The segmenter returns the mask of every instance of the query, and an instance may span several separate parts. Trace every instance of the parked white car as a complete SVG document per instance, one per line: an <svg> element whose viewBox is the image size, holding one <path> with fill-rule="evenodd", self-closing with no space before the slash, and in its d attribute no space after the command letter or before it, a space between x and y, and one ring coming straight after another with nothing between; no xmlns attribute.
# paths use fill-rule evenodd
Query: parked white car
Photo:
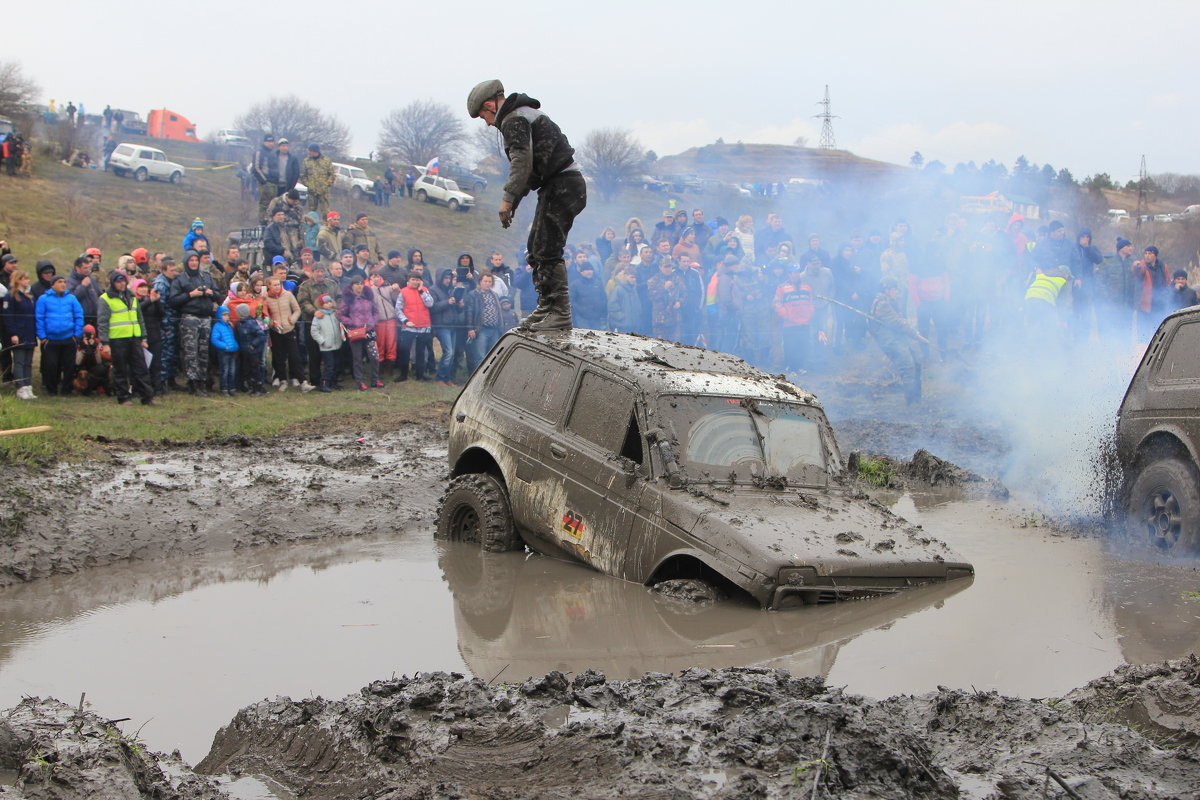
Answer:
<svg viewBox="0 0 1200 800"><path fill-rule="evenodd" d="M334 190L340 192L354 195L356 199L363 200L373 195L373 182L361 167L334 162L332 165L335 170L335 177Z"/></svg>
<svg viewBox="0 0 1200 800"><path fill-rule="evenodd" d="M426 174L418 178L414 184L414 195L417 200L433 203L443 203L451 210L469 211L474 205L475 201L473 196L460 190L456 182L450 179Z"/></svg>
<svg viewBox="0 0 1200 800"><path fill-rule="evenodd" d="M109 158L109 166L113 173L119 177L130 175L140 182L153 178L179 184L187 172L182 165L169 161L163 151L156 148L130 143L120 143Z"/></svg>
<svg viewBox="0 0 1200 800"><path fill-rule="evenodd" d="M220 129L214 135L212 140L215 144L242 147L252 147L251 141L242 131L230 129Z"/></svg>

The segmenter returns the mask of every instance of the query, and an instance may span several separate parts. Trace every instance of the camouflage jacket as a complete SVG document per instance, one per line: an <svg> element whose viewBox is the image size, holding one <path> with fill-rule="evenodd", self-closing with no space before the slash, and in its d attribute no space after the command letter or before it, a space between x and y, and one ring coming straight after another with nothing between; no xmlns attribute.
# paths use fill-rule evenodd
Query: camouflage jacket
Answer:
<svg viewBox="0 0 1200 800"><path fill-rule="evenodd" d="M300 172L300 181L310 193L318 195L327 195L334 184L335 178L335 173L331 160L323 155L316 158L306 156L302 161Z"/></svg>
<svg viewBox="0 0 1200 800"><path fill-rule="evenodd" d="M346 249L346 231L339 229L334 229L327 224L321 226L317 239L318 250L322 259L327 262L339 260L342 250Z"/></svg>
<svg viewBox="0 0 1200 800"><path fill-rule="evenodd" d="M376 234L368 228L364 229L356 224L351 224L347 230L345 239L346 247L354 251L358 245L362 244L367 246L371 255L376 262L384 261L382 255Z"/></svg>

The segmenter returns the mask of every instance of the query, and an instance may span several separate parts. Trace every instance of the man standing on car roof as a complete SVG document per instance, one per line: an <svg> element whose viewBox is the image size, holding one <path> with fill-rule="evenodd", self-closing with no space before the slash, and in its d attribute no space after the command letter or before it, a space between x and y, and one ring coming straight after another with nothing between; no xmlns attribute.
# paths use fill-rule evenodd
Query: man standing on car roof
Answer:
<svg viewBox="0 0 1200 800"><path fill-rule="evenodd" d="M532 268L532 279L538 295L538 306L519 326L522 330L543 331L569 330L572 326L567 270L563 254L569 232L575 218L586 207L586 186L581 170L574 160L574 150L558 126L540 110L540 102L522 93L512 93L506 97L501 81L494 79L477 84L469 93L467 107L471 118L481 118L502 133L506 155L510 161L510 175L504 187L499 212L502 227L509 228L518 203L533 189L538 192L538 201L528 240L528 261Z"/></svg>

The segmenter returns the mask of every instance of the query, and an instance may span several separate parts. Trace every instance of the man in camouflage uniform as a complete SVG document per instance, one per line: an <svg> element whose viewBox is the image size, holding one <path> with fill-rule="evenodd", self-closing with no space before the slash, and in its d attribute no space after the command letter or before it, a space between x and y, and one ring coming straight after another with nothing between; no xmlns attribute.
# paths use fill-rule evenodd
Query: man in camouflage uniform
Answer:
<svg viewBox="0 0 1200 800"><path fill-rule="evenodd" d="M334 211L330 211L326 216L326 223L320 227L317 239L317 248L322 260L328 263L339 259L342 251L346 249L346 231L340 228L340 215Z"/></svg>
<svg viewBox="0 0 1200 800"><path fill-rule="evenodd" d="M358 213L355 223L351 224L347 230L346 239L346 247L355 252L358 245L366 245L375 263L382 263L384 259L375 232L369 228L369 215L365 213Z"/></svg>
<svg viewBox="0 0 1200 800"><path fill-rule="evenodd" d="M189 250L184 253L184 270L172 281L169 302L180 314L179 338L184 370L187 374L189 391L195 396L208 397L205 387L209 355L209 342L214 313L220 298L210 274L200 267L200 257L195 251Z"/></svg>
<svg viewBox="0 0 1200 800"><path fill-rule="evenodd" d="M179 363L178 332L180 318L177 309L169 303L172 281L177 277L179 270L172 257L166 256L163 260L160 274L154 278L153 286L161 298L163 313L161 332L161 351L159 356L160 362L155 366L159 369L162 387L166 390L178 391L182 388L175 381Z"/></svg>
<svg viewBox="0 0 1200 800"><path fill-rule="evenodd" d="M284 237L285 243L292 255L292 261L298 260L300 250L303 246L303 215L305 210L301 204L298 190L292 189L272 200L268 207L267 214L269 220L273 220L275 210L283 210L285 214L284 231Z"/></svg>
<svg viewBox="0 0 1200 800"><path fill-rule="evenodd" d="M540 110L540 102L522 93L505 94L502 82L493 79L478 84L469 93L467 105L471 118L481 118L502 133L506 155L510 161L510 175L504 187L499 212L502 227L509 228L518 203L533 189L538 192L538 201L528 240L528 262L532 268L532 279L538 294L538 306L520 325L521 329L537 331L569 330L572 326L567 271L563 256L568 234L575 218L586 207L586 186L569 141L556 124Z"/></svg>
<svg viewBox="0 0 1200 800"><path fill-rule="evenodd" d="M324 217L330 209L329 195L335 180L335 173L331 160L321 154L320 145L314 142L309 144L307 157L302 161L299 181L304 184L308 192L308 209L316 213L319 220Z"/></svg>

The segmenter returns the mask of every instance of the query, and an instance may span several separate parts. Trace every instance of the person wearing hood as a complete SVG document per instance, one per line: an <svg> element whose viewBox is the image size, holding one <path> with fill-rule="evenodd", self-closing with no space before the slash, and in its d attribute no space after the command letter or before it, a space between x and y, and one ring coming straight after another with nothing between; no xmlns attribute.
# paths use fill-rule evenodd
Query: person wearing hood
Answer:
<svg viewBox="0 0 1200 800"><path fill-rule="evenodd" d="M378 374L379 364L378 352L375 345L375 330L377 319L373 290L367 286L361 276L354 276L342 293L342 304L336 314L346 329L351 353L351 366L354 379L360 391L365 391L371 388L384 388ZM363 366L365 360L368 368L368 377L364 377Z"/></svg>
<svg viewBox="0 0 1200 800"><path fill-rule="evenodd" d="M187 376L189 391L195 396L208 397L205 388L212 320L220 299L211 275L200 268L200 257L196 251L190 250L184 253L184 268L172 283L168 304L179 313L179 341L183 370Z"/></svg>
<svg viewBox="0 0 1200 800"><path fill-rule="evenodd" d="M154 404L154 390L150 380L148 365L143 351L149 348L145 322L137 296L129 288L127 275L119 270L112 273L108 289L100 297L98 325L98 338L102 346L108 347L112 366L112 385L119 405L129 404L135 392L144 406Z"/></svg>
<svg viewBox="0 0 1200 800"><path fill-rule="evenodd" d="M476 290L478 283L478 276L475 270L472 256L468 253L461 253L457 260L455 269L454 286L456 290L461 289L460 296L460 301L464 306L465 316L467 298ZM453 362L456 370L458 365L470 362L472 345L468 338L468 330L467 321L464 317L462 326L455 330Z"/></svg>
<svg viewBox="0 0 1200 800"><path fill-rule="evenodd" d="M455 385L453 381L455 360L455 333L463 324L465 306L464 302L465 287L455 288L455 269L445 268L439 271L435 284L429 288L434 301L430 309L433 338L438 341L442 353L437 365L435 380L438 385L447 386Z"/></svg>
<svg viewBox="0 0 1200 800"><path fill-rule="evenodd" d="M52 262L45 260L41 260L36 263L35 268L38 281L31 287L31 297L35 301L44 293L50 290L56 273L56 268Z"/></svg>
<svg viewBox="0 0 1200 800"><path fill-rule="evenodd" d="M522 93L506 94L501 81L493 79L479 83L469 92L467 113L500 130L510 168L498 214L503 228L510 227L519 202L531 191L537 191L538 200L528 239L528 260L533 269L533 280L539 301L533 313L520 324L525 329L544 332L570 329L572 325L567 266L562 255L574 220L586 206L586 185L568 139L555 122L541 110L541 102Z"/></svg>
<svg viewBox="0 0 1200 800"><path fill-rule="evenodd" d="M304 247L310 249L314 254L318 252L318 235L320 231L320 224L318 215L312 211L308 211L302 219L302 231Z"/></svg>
<svg viewBox="0 0 1200 800"><path fill-rule="evenodd" d="M211 251L211 247L208 239L204 231L204 224L202 220L198 218L193 220L189 231L182 240L182 248L184 251L191 250L195 250L199 252L201 248L196 246L196 241L203 241L204 245L203 249Z"/></svg>
<svg viewBox="0 0 1200 800"><path fill-rule="evenodd" d="M321 371L319 391L330 394L334 389L336 366L336 355L343 345L343 337L342 326L336 315L336 298L328 293L321 293L315 300L317 308L321 313L321 318L314 318L311 329L311 338L318 346L318 356L316 361Z"/></svg>
<svg viewBox="0 0 1200 800"><path fill-rule="evenodd" d="M182 387L175 380L179 367L179 331L180 313L169 301L172 284L179 273L179 268L172 257L167 256L163 259L159 274L153 279L151 296L157 295L162 305L161 343L155 355L159 379L157 386L163 391L180 391Z"/></svg>
<svg viewBox="0 0 1200 800"><path fill-rule="evenodd" d="M234 330L231 324L231 312L227 306L223 306L218 309L219 317L212 327L211 338L211 343L218 356L220 367L219 389L222 396L231 397L235 394L238 385L237 376L237 364L239 347Z"/></svg>

